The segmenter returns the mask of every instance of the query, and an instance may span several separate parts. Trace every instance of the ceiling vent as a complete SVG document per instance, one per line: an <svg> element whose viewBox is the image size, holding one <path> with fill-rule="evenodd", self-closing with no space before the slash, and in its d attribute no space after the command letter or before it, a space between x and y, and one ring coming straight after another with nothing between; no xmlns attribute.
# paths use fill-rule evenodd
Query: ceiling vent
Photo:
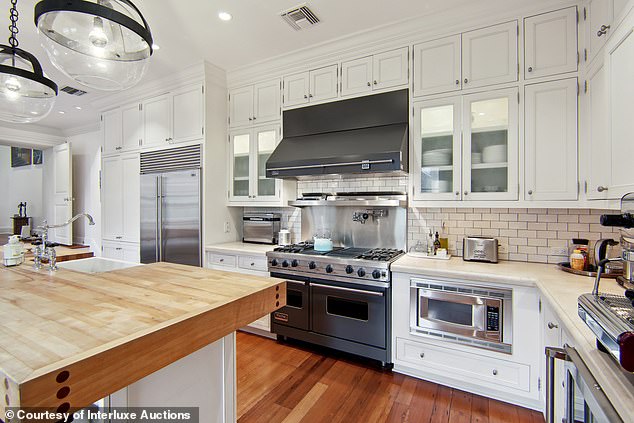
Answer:
<svg viewBox="0 0 634 423"><path fill-rule="evenodd" d="M82 96L86 94L87 94L87 92L79 89L68 86L62 87L60 91L64 92L70 95L78 96Z"/></svg>
<svg viewBox="0 0 634 423"><path fill-rule="evenodd" d="M320 22L319 18L305 5L307 4L303 4L294 7L285 11L281 13L281 16L293 29L298 31L312 26Z"/></svg>

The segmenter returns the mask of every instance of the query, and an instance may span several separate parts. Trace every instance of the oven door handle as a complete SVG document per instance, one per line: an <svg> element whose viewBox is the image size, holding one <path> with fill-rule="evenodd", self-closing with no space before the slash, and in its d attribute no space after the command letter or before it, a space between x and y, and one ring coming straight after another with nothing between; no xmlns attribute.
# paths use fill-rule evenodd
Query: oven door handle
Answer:
<svg viewBox="0 0 634 423"><path fill-rule="evenodd" d="M367 295L379 296L383 296L383 292L370 291L355 289L336 286L326 285L313 283L309 283L311 287L317 287L330 289L343 291L357 293Z"/></svg>

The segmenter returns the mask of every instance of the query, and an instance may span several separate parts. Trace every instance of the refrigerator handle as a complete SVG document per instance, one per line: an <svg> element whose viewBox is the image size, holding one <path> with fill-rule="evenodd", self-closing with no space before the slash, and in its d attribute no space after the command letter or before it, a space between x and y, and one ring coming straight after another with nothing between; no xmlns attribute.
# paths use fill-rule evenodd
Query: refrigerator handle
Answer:
<svg viewBox="0 0 634 423"><path fill-rule="evenodd" d="M156 234L156 249L155 253L156 257L156 262L162 261L162 175L158 175L157 178L156 209L156 228L155 226Z"/></svg>

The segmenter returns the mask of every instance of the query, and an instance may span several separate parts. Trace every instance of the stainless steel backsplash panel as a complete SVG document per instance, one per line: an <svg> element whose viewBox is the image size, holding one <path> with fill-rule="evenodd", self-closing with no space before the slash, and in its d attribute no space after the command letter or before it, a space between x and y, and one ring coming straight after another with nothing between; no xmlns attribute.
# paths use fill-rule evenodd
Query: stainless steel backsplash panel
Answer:
<svg viewBox="0 0 634 423"><path fill-rule="evenodd" d="M364 207L342 206L337 207L327 206L312 206L302 208L301 219L301 240L312 240L315 233L327 230L331 233L334 246L348 247L389 248L406 249L407 235L407 209L400 207ZM370 215L364 224L353 220L353 213L379 209L386 211L385 216L374 218Z"/></svg>

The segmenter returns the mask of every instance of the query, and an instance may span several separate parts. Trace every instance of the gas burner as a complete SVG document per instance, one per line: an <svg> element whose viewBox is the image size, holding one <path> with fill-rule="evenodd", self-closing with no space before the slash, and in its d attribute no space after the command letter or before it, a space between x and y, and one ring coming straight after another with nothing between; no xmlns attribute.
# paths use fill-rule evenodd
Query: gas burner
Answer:
<svg viewBox="0 0 634 423"><path fill-rule="evenodd" d="M377 248L374 249L368 250L356 257L359 259L377 261L389 261L399 256L405 252L399 249Z"/></svg>
<svg viewBox="0 0 634 423"><path fill-rule="evenodd" d="M314 248L314 243L307 241L294 244L283 246L277 247L272 250L278 252L291 253L302 253L306 250Z"/></svg>

